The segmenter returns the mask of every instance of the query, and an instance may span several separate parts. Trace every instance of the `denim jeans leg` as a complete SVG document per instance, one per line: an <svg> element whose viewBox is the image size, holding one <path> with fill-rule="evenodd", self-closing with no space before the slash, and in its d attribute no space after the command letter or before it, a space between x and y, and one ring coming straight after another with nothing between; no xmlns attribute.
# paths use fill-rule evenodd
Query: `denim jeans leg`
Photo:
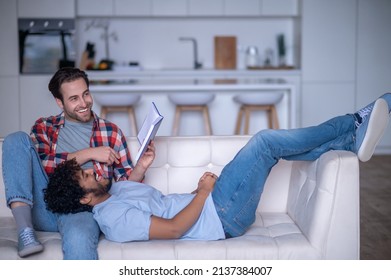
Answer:
<svg viewBox="0 0 391 280"><path fill-rule="evenodd" d="M98 259L97 247L99 239L100 231L98 224L95 221L91 212L82 212L74 214L60 215L58 219L58 225L60 233L62 237L64 260L93 260Z"/></svg>
<svg viewBox="0 0 391 280"><path fill-rule="evenodd" d="M331 150L342 150L354 152L355 142L355 120L353 115L345 115L343 116L335 117L317 126L278 132L280 135L276 137L272 137L271 141L273 149L273 153L283 159L290 160L308 160L312 161L317 159L324 153Z"/></svg>
<svg viewBox="0 0 391 280"><path fill-rule="evenodd" d="M56 215L46 209L46 205L43 198L43 191L47 186L48 178L44 170L38 154L28 134L21 132L16 132L6 137L3 144L3 175L6 191L6 199L8 205L13 202L25 202L32 207L33 220L35 229L46 231L60 231L63 241L63 247L64 259L98 259L97 247L100 231L98 226L90 212L66 215Z"/></svg>
<svg viewBox="0 0 391 280"><path fill-rule="evenodd" d="M43 197L43 189L47 187L48 178L43 168L38 154L28 134L21 132L16 132L7 136L4 141L2 154L3 176L5 187L6 199L8 207L13 202L24 202L32 207L33 222L35 229L47 231L57 231L56 215L47 210Z"/></svg>
<svg viewBox="0 0 391 280"><path fill-rule="evenodd" d="M247 229L255 220L255 214L263 189L264 185L272 167L282 158L293 158L303 160L314 160L324 153L332 149L345 150L351 151L354 146L354 118L349 115L334 118L320 125L306 128L286 130L265 130L260 132L253 136L250 140L239 152L231 162L224 167L212 193L216 208L225 230L229 236L238 236L244 233Z"/></svg>
<svg viewBox="0 0 391 280"><path fill-rule="evenodd" d="M279 161L273 157L264 136L268 134L270 130L264 130L253 136L249 141L237 154L232 161L227 164L223 169L216 183L212 194L215 206L225 231L229 236L233 237L242 235L255 220L255 212L266 180L272 167Z"/></svg>

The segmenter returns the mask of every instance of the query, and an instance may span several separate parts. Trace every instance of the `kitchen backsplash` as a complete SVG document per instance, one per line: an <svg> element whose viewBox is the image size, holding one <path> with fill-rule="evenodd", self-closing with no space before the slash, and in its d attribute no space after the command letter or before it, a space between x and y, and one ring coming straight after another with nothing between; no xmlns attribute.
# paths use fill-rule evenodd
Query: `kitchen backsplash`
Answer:
<svg viewBox="0 0 391 280"><path fill-rule="evenodd" d="M271 50L272 56L271 63L276 66L278 62L277 51L277 38L280 33L284 35L286 47L286 64L291 65L296 65L298 47L295 38L295 18L268 18L264 19L254 18L205 19L189 18L168 18L145 19L141 18L131 19L104 19L84 18L77 21L77 49L80 56L86 46L87 42L95 43L95 62L106 58L107 52L110 59L120 66L126 65L130 62L138 62L143 69L184 69L194 68L193 47L191 43L179 40L180 37L191 37L197 39L198 53L198 59L204 69L214 69L214 36L236 36L237 42L237 69L245 69L245 53L248 46L255 46L259 49L260 63L261 67L266 59L266 52ZM105 30L98 26L108 24L108 50L103 38Z"/></svg>

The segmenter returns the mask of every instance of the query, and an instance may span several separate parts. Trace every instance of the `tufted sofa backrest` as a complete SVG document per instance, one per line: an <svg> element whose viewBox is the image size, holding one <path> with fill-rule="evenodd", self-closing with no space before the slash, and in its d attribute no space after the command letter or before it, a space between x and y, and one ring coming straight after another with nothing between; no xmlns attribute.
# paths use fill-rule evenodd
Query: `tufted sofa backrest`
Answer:
<svg viewBox="0 0 391 280"><path fill-rule="evenodd" d="M157 188L164 193L184 193L193 191L196 187L199 179L205 171L210 171L219 175L223 168L249 140L251 136L197 136L193 137L156 137L155 141L156 151L156 159L146 175L145 183L149 184ZM286 207L291 168L292 162L280 161L273 169L267 181L258 210L266 212L286 212ZM135 137L131 137L126 140L129 143L131 154L136 155L139 145Z"/></svg>
<svg viewBox="0 0 391 280"><path fill-rule="evenodd" d="M156 157L153 164L148 171L146 176L145 183L152 185L164 193L184 193L193 191L196 187L200 176L206 171L210 171L219 175L223 168L247 142L251 136L207 136L185 137L170 137L156 137L155 141L156 145ZM286 212L287 199L292 163L284 161L280 161L273 169L267 181L258 210L265 212ZM0 172L0 216L11 216L11 212L6 206L5 202L4 187L2 172ZM129 137L127 140L131 154L136 156L139 145L135 137ZM0 156L1 154L2 140L0 140Z"/></svg>

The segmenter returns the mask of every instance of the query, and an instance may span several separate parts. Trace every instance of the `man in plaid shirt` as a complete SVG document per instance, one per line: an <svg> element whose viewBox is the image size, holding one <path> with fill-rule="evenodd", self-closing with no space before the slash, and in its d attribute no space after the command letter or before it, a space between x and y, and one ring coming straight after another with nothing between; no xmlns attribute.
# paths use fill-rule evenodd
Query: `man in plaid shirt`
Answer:
<svg viewBox="0 0 391 280"><path fill-rule="evenodd" d="M48 178L59 163L74 158L84 168L94 168L96 181L100 181L105 178L116 181L123 180L142 181L146 171L153 162L155 155L155 149L152 141L147 151L133 167L125 137L120 129L114 124L98 117L92 110L93 100L89 90L89 82L86 73L76 68L62 68L55 73L49 84L49 90L53 95L57 104L63 112L59 115L38 119L32 128L30 136L23 132L13 133L6 137L3 144L3 175L6 188L6 194L7 204L11 209L17 225L19 237L18 250L19 256L23 257L40 252L44 249L42 244L37 239L34 229L45 231L59 231L62 237L64 259L98 259L97 247L100 231L90 212L86 211L67 215L58 215L47 210L43 196L43 190L47 186Z"/></svg>

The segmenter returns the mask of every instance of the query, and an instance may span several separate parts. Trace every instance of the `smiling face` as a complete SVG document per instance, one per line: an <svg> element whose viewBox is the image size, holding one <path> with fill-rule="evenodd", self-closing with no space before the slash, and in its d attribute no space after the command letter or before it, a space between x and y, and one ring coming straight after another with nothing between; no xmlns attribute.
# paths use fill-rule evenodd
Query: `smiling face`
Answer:
<svg viewBox="0 0 391 280"><path fill-rule="evenodd" d="M89 122L92 117L92 112L93 100L85 80L81 78L70 82L64 82L61 86L60 90L63 98L63 101L56 99L58 106L64 111L65 117L68 120L76 122Z"/></svg>
<svg viewBox="0 0 391 280"><path fill-rule="evenodd" d="M86 170L80 170L79 175L78 181L80 186L86 194L82 199L81 203L86 204L93 206L105 200L110 196L108 192L112 182L108 179L104 178L98 181L95 172L91 168Z"/></svg>

